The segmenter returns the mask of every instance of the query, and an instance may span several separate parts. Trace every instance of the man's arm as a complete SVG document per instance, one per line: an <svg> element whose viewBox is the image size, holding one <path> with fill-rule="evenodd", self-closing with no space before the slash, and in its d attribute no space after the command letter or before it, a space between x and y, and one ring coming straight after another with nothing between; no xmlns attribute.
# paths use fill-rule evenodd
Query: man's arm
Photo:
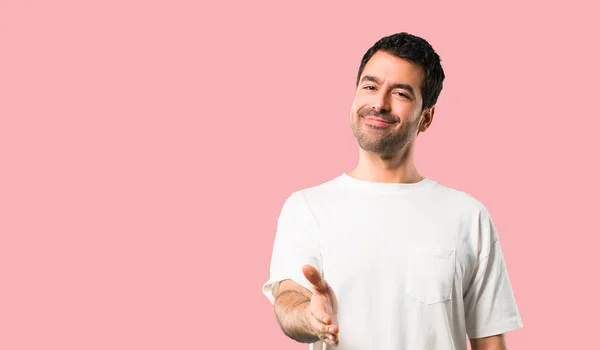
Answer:
<svg viewBox="0 0 600 350"><path fill-rule="evenodd" d="M506 345L504 339L504 335L502 334L482 338L470 339L471 347L472 350L507 350Z"/></svg>
<svg viewBox="0 0 600 350"><path fill-rule="evenodd" d="M305 277L312 286L312 291L290 279L281 281L278 294L274 302L275 312L282 330L289 337L299 342L306 343L312 343L320 340L329 345L338 346L338 337L339 327L337 323L337 299L332 289L324 279L320 276L319 271L310 265L304 265L302 270Z"/></svg>
<svg viewBox="0 0 600 350"><path fill-rule="evenodd" d="M301 343L312 343L318 341L319 337L312 333L312 327L309 320L310 314L308 310L310 303L312 293L304 287L291 280L285 280L280 283L279 292L274 304L275 312L281 328L285 335Z"/></svg>

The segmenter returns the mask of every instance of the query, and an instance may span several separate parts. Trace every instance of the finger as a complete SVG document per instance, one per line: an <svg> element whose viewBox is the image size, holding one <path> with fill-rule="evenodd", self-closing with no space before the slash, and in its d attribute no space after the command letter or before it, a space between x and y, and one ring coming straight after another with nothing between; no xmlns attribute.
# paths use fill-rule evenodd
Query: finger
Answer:
<svg viewBox="0 0 600 350"><path fill-rule="evenodd" d="M312 318L311 323L312 326L319 335L325 335L329 334L328 330L329 326L323 323L318 319L316 318Z"/></svg>
<svg viewBox="0 0 600 350"><path fill-rule="evenodd" d="M303 273L305 277L314 287L318 292L324 292L326 288L327 285L325 281L321 276L318 270L312 266L310 265L304 265L303 268Z"/></svg>
<svg viewBox="0 0 600 350"><path fill-rule="evenodd" d="M331 325L328 327L328 331L330 334L337 335L339 331L339 327L336 325Z"/></svg>
<svg viewBox="0 0 600 350"><path fill-rule="evenodd" d="M332 319L327 313L321 311L317 311L312 314L315 319L319 322L323 324L328 325L330 324Z"/></svg>
<svg viewBox="0 0 600 350"><path fill-rule="evenodd" d="M323 343L324 342L329 345L337 346L339 343L339 341L338 340L331 337L327 337L323 339Z"/></svg>
<svg viewBox="0 0 600 350"><path fill-rule="evenodd" d="M338 346L339 342L339 340L338 336L334 335L330 335L330 340L331 340L333 344L331 345Z"/></svg>

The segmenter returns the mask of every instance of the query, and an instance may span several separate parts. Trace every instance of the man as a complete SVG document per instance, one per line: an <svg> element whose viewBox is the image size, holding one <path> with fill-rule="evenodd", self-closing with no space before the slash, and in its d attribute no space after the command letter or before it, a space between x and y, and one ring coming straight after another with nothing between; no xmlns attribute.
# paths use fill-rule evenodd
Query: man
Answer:
<svg viewBox="0 0 600 350"><path fill-rule="evenodd" d="M482 203L464 192L447 187L419 174L414 163L415 138L431 125L437 100L445 77L438 55L424 39L405 33L399 33L380 39L363 57L357 77L357 88L351 111L350 125L360 147L358 164L354 169L320 185L294 192L287 198L279 217L270 270L270 278L263 286L263 292L274 305L276 316L284 333L298 342L309 343L312 350L336 346L340 349L373 350L399 349L416 350L467 349L467 335L474 350L506 349L503 333L522 327L522 320L516 304L497 233L490 214Z"/></svg>

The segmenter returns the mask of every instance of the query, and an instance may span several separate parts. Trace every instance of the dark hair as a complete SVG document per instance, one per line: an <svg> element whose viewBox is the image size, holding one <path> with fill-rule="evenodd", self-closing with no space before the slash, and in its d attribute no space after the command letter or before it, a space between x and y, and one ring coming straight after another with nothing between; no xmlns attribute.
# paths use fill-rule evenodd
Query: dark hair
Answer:
<svg viewBox="0 0 600 350"><path fill-rule="evenodd" d="M426 40L408 33L403 32L384 37L377 41L365 54L362 59L358 73L356 82L358 87L360 78L366 64L377 51L382 50L399 58L405 59L413 63L421 65L424 70L425 76L420 88L423 100L423 110L435 105L442 89L445 76L443 69L440 62L440 57Z"/></svg>

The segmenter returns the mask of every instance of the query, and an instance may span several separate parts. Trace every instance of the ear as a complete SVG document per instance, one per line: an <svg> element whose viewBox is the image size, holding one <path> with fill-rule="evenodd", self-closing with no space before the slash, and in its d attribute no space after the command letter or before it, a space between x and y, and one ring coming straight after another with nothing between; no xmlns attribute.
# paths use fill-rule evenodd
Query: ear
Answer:
<svg viewBox="0 0 600 350"><path fill-rule="evenodd" d="M423 132L428 129L432 122L434 115L435 110L435 106L433 106L423 112L421 122L419 126L419 132Z"/></svg>

